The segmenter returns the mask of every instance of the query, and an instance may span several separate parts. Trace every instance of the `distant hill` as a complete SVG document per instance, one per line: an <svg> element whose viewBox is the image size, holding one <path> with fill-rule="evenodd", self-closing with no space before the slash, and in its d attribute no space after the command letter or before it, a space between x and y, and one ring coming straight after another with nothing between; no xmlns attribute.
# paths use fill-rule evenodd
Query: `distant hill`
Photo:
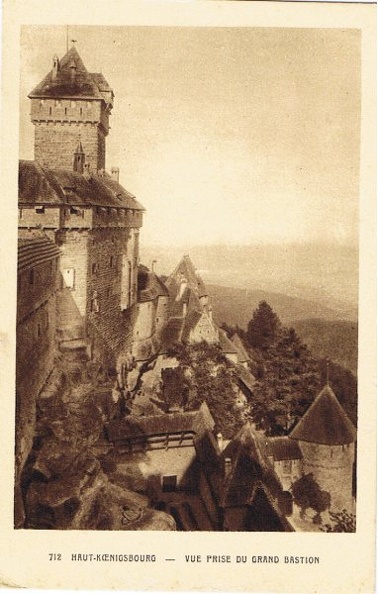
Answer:
<svg viewBox="0 0 378 594"><path fill-rule="evenodd" d="M356 375L357 371L358 343L358 327L356 323L341 320L307 319L292 322L292 324L300 338L305 342L315 356L321 358L328 358L351 371Z"/></svg>
<svg viewBox="0 0 378 594"><path fill-rule="evenodd" d="M278 315L282 323L287 326L293 326L302 340L306 343L314 355L319 358L329 358L336 363L350 370L356 375L357 369L358 331L356 322L342 319L342 315L339 311L308 300L271 292L256 290L244 290L214 285L207 285L211 302L213 306L214 318L219 325L225 322L230 325L237 325L245 329L260 301L265 299Z"/></svg>
<svg viewBox="0 0 378 594"><path fill-rule="evenodd" d="M141 243L141 261L149 267L154 260L155 272L169 276L184 254L188 254L208 287L209 284L240 289L241 293L247 289L252 297L257 291L281 295L275 299L275 305L279 307L285 295L296 299L309 301L316 305L315 310L295 316L296 304L289 320L313 317L357 321L358 287L358 249L354 246L334 244L316 244L312 243L271 245L267 244L242 245L174 246L149 246ZM280 314L292 311L288 301ZM327 315L327 309L335 310L337 315ZM306 310L305 303L302 310Z"/></svg>
<svg viewBox="0 0 378 594"><path fill-rule="evenodd" d="M315 318L332 321L343 319L343 314L337 310L309 300L290 296L278 293L260 290L246 290L218 285L206 284L211 304L212 303L216 320L220 324L224 322L231 325L238 325L246 330L247 325L260 301L266 300L280 318L283 324L288 325L292 325L294 321L306 320L310 318Z"/></svg>

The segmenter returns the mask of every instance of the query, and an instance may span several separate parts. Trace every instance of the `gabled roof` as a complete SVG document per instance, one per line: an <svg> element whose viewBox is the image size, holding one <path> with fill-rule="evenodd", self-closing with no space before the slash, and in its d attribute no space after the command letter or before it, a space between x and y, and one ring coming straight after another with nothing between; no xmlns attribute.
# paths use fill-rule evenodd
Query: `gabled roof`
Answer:
<svg viewBox="0 0 378 594"><path fill-rule="evenodd" d="M125 208L133 210L143 210L142 206L131 193L126 190L106 173L94 172L89 175L84 175L68 170L62 170L46 168L33 161L27 161L21 160L19 164L19 206L31 206L35 205L56 206L64 205L83 206L94 206L118 208Z"/></svg>
<svg viewBox="0 0 378 594"><path fill-rule="evenodd" d="M250 359L241 340L240 336L236 333L235 332L231 338L232 343L233 343L237 350L238 356L238 362L240 363L244 363L249 361Z"/></svg>
<svg viewBox="0 0 378 594"><path fill-rule="evenodd" d="M320 392L304 415L297 424L290 434L290 438L313 443L328 445L342 445L353 443L356 439L356 429L348 417L338 400L330 386L326 385Z"/></svg>
<svg viewBox="0 0 378 594"><path fill-rule="evenodd" d="M213 429L214 425L214 421L206 404L204 402L197 411L170 413L165 413L158 415L153 415L136 417L130 415L121 420L113 420L106 424L106 429L108 437L111 442L120 442L129 440L135 438L139 438L170 434L191 433L194 435L202 436L205 432Z"/></svg>
<svg viewBox="0 0 378 594"><path fill-rule="evenodd" d="M22 272L35 266L55 259L60 256L60 251L55 244L44 235L38 232L33 232L29 238L19 238L18 243L18 272Z"/></svg>
<svg viewBox="0 0 378 594"><path fill-rule="evenodd" d="M161 280L155 273L150 271L144 266L139 266L138 271L138 302L141 303L152 301L161 296L168 296L168 290L165 285Z"/></svg>
<svg viewBox="0 0 378 594"><path fill-rule="evenodd" d="M166 282L166 285L172 298L175 299L180 290L181 280L185 279L188 285L198 297L206 296L208 294L205 285L196 270L188 255L185 255L172 273L168 278Z"/></svg>
<svg viewBox="0 0 378 594"><path fill-rule="evenodd" d="M237 348L235 346L228 337L226 333L223 329L219 329L219 342L222 352L226 354L238 354Z"/></svg>
<svg viewBox="0 0 378 594"><path fill-rule="evenodd" d="M113 96L111 89L102 74L96 73L92 74L88 72L75 47L72 47L60 61L55 78L52 69L41 82L33 90L29 95L29 98L78 98L99 99L111 104Z"/></svg>
<svg viewBox="0 0 378 594"><path fill-rule="evenodd" d="M265 436L260 435L254 430L248 421L231 442L230 442L222 453L222 459L231 458L231 470L226 480L221 505L224 507L246 505L251 504L255 495L256 489L262 483L274 498L281 490L281 485L269 462L267 445Z"/></svg>
<svg viewBox="0 0 378 594"><path fill-rule="evenodd" d="M256 382L256 379L252 373L247 369L241 365L237 366L238 379L239 383L240 383L244 386L251 392L253 392L254 386Z"/></svg>

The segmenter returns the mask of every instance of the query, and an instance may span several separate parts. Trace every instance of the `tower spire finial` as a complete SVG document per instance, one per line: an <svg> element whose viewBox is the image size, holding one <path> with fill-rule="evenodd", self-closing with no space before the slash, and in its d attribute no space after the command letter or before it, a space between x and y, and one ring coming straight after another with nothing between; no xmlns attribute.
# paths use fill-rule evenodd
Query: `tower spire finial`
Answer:
<svg viewBox="0 0 378 594"><path fill-rule="evenodd" d="M326 363L326 385L329 386L329 359L327 356Z"/></svg>

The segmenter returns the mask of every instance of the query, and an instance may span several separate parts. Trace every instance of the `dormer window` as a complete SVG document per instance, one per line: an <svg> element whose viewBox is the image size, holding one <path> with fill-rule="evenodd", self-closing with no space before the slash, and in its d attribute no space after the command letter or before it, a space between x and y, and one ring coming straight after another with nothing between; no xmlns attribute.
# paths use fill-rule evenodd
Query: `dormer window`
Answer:
<svg viewBox="0 0 378 594"><path fill-rule="evenodd" d="M45 212L45 207L43 206L39 206L35 207L35 212L38 214L44 214Z"/></svg>

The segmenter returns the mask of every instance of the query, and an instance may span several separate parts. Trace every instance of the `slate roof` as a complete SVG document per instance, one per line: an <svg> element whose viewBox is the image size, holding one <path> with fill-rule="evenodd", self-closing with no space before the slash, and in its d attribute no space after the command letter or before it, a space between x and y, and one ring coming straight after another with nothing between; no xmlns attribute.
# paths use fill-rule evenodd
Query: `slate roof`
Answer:
<svg viewBox="0 0 378 594"><path fill-rule="evenodd" d="M254 387L256 380L252 373L247 369L241 365L237 366L238 377L239 383L243 384L250 392L253 392Z"/></svg>
<svg viewBox="0 0 378 594"><path fill-rule="evenodd" d="M147 302L155 300L158 296L168 296L168 289L158 276L153 272L149 271L146 267L142 265L138 267L138 302L141 303Z"/></svg>
<svg viewBox="0 0 378 594"><path fill-rule="evenodd" d="M164 327L162 331L161 340L162 343L161 352L168 350L176 344L180 342L184 323L184 317L170 317Z"/></svg>
<svg viewBox="0 0 378 594"><path fill-rule="evenodd" d="M254 431L250 423L248 421L235 437L226 447L222 454L222 459L231 458L231 470L226 480L221 503L223 507L231 507L251 504L254 498L257 489L262 483L274 499L282 490L279 480L274 471L270 463L268 456L268 447L266 438Z"/></svg>
<svg viewBox="0 0 378 594"><path fill-rule="evenodd" d="M195 268L188 255L185 255L173 272L168 278L165 284L167 287L172 298L175 299L180 289L181 283L180 281L183 276L187 281L188 285L198 297L206 296L208 293L202 280Z"/></svg>
<svg viewBox="0 0 378 594"><path fill-rule="evenodd" d="M225 331L221 329L219 331L219 343L223 353L232 354L238 354L237 348L235 346L228 337Z"/></svg>
<svg viewBox="0 0 378 594"><path fill-rule="evenodd" d="M59 66L55 79L52 70L45 77L33 90L29 95L29 98L76 98L99 99L111 104L113 100L113 94L111 89L102 74L96 73L89 73L86 68L75 47L72 47L59 62ZM71 73L74 72L74 77Z"/></svg>
<svg viewBox="0 0 378 594"><path fill-rule="evenodd" d="M237 350L238 356L238 362L240 363L244 363L249 361L250 359L241 340L239 335L236 332L231 338L232 343L233 343Z"/></svg>
<svg viewBox="0 0 378 594"><path fill-rule="evenodd" d="M41 233L36 232L31 237L25 238L20 238L18 242L18 272L22 272L40 264L56 259L60 256L60 251L54 243Z"/></svg>
<svg viewBox="0 0 378 594"><path fill-rule="evenodd" d="M138 417L130 415L121 420L113 420L106 424L106 431L110 442L118 442L127 441L134 438L138 438L170 434L179 434L185 432L200 436L214 427L214 421L206 404L204 402L197 411L168 413L157 415L142 416Z"/></svg>
<svg viewBox="0 0 378 594"><path fill-rule="evenodd" d="M296 440L290 439L287 435L282 437L277 437L269 438L268 445L268 451L269 455L273 456L275 461L290 460L300 460L303 456L301 450Z"/></svg>
<svg viewBox="0 0 378 594"><path fill-rule="evenodd" d="M19 206L30 206L34 205L55 206L67 205L80 206L93 206L119 208L143 211L143 206L137 201L135 197L114 180L105 172L93 172L89 176L80 174L74 171L53 169L43 167L34 161L21 160L19 164Z"/></svg>
<svg viewBox="0 0 378 594"><path fill-rule="evenodd" d="M334 393L330 386L326 385L320 392L304 415L297 424L290 434L291 439L326 445L342 445L352 443L356 440L356 430Z"/></svg>

